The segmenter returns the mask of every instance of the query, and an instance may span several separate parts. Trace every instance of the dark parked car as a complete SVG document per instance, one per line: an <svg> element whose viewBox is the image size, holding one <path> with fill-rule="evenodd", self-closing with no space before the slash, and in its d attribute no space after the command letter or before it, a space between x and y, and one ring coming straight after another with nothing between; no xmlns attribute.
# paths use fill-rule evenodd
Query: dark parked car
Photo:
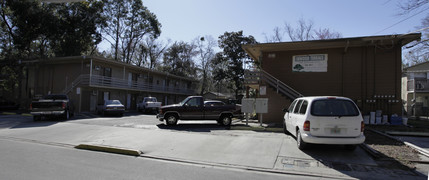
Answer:
<svg viewBox="0 0 429 180"><path fill-rule="evenodd" d="M232 105L227 105L220 101L204 101L203 97L199 96L190 96L178 104L170 105L161 107L159 113L156 117L161 121L166 120L166 125L173 125L177 124L178 120L217 120L218 124L226 126L230 125L233 117L242 117L240 110L236 111L242 106Z"/></svg>
<svg viewBox="0 0 429 180"><path fill-rule="evenodd" d="M103 116L110 115L116 115L123 116L124 112L125 112L125 108L123 104L118 100L106 100L103 105L98 106L97 108L97 112L98 114L102 114Z"/></svg>

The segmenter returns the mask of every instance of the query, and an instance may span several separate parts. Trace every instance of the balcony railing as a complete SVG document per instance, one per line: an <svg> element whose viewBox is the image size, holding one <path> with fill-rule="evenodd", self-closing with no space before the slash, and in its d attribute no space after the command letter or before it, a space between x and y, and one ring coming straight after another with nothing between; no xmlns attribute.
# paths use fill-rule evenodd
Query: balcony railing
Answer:
<svg viewBox="0 0 429 180"><path fill-rule="evenodd" d="M92 87L97 87L117 89L132 90L138 91L153 92L162 93L179 94L190 95L195 94L195 90L182 88L177 88L162 86L153 85L148 83L142 82L130 81L127 79L116 78L97 75L92 75L86 74L84 75L80 75L71 85L67 87L64 91L66 93L70 92L73 88L80 84L81 85L86 85Z"/></svg>
<svg viewBox="0 0 429 180"><path fill-rule="evenodd" d="M412 80L408 80L407 85L407 91L422 92L429 92L429 81L426 79L410 79Z"/></svg>

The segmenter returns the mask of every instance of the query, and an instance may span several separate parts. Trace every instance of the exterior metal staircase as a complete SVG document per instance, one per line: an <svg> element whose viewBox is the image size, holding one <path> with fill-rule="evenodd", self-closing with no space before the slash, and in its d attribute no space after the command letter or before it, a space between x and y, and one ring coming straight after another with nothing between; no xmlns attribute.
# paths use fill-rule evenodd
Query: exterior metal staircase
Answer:
<svg viewBox="0 0 429 180"><path fill-rule="evenodd" d="M68 94L69 93L77 86L81 83L85 83L88 84L89 82L89 75L80 75L79 77L74 80L71 84L72 85L66 85L66 87L63 91L64 94Z"/></svg>
<svg viewBox="0 0 429 180"><path fill-rule="evenodd" d="M244 83L249 85L250 84L260 84L262 80L263 81L265 82L277 91L277 93L281 94L293 100L299 97L300 97L304 96L289 86L284 83L265 71L263 70L257 70L255 71L246 71L245 74L245 79Z"/></svg>

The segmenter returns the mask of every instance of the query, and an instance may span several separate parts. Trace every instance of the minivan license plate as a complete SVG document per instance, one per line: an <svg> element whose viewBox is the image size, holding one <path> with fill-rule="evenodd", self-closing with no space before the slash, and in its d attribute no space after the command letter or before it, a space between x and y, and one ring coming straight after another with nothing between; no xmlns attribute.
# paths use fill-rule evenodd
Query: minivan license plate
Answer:
<svg viewBox="0 0 429 180"><path fill-rule="evenodd" d="M340 128L332 128L331 130L331 134L340 134L340 130L341 132Z"/></svg>

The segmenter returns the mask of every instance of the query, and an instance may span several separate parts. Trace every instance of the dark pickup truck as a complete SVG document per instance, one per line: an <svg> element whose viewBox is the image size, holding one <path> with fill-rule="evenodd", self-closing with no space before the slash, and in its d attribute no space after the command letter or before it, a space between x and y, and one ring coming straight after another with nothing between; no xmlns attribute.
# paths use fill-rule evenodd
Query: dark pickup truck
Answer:
<svg viewBox="0 0 429 180"><path fill-rule="evenodd" d="M73 104L67 95L57 94L50 94L52 95L47 95L45 96L41 99L37 101L33 101L30 105L30 112L33 116L34 121L40 120L42 117L51 116L58 116L62 118L63 119L67 120L72 116L74 115L74 108Z"/></svg>
<svg viewBox="0 0 429 180"><path fill-rule="evenodd" d="M203 97L199 96L190 96L178 104L169 105L160 107L157 117L160 121L166 120L166 125L176 125L179 119L182 120L217 120L218 124L225 126L229 126L231 123L233 117L242 117L241 110L241 106L237 105L227 105L220 101L204 101Z"/></svg>

